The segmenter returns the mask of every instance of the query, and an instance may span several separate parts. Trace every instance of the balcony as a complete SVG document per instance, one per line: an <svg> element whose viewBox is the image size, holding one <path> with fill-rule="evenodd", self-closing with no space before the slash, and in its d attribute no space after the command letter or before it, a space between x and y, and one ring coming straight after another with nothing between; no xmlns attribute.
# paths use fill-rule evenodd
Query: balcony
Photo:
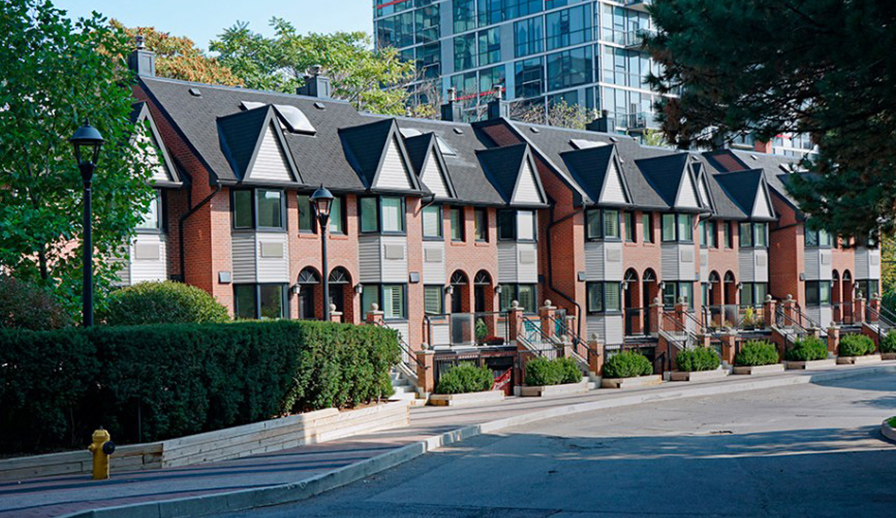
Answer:
<svg viewBox="0 0 896 518"><path fill-rule="evenodd" d="M643 46L644 40L646 36L652 36L656 34L656 31L651 29L638 29L629 31L621 33L622 37L619 43L629 50L640 50Z"/></svg>
<svg viewBox="0 0 896 518"><path fill-rule="evenodd" d="M652 0L625 0L625 7L634 10L641 12L647 13L650 6L652 6Z"/></svg>

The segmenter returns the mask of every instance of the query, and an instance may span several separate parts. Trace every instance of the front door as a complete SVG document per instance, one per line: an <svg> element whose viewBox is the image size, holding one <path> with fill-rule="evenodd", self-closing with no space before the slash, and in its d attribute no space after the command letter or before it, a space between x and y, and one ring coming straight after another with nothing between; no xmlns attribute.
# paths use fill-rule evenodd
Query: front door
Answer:
<svg viewBox="0 0 896 518"><path fill-rule="evenodd" d="M335 305L337 312L344 312L344 284L332 284L328 286L329 292L330 304Z"/></svg>
<svg viewBox="0 0 896 518"><path fill-rule="evenodd" d="M485 292L486 286L482 285L478 285L474 287L475 307L475 312L480 313L485 313Z"/></svg>
<svg viewBox="0 0 896 518"><path fill-rule="evenodd" d="M637 308L632 308L632 285L627 283L624 292L625 323L625 335L630 336L634 334L634 322L638 315Z"/></svg>
<svg viewBox="0 0 896 518"><path fill-rule="evenodd" d="M649 334L651 327L650 320L650 316L649 305L653 303L650 297L649 283L645 281L643 285L642 301L646 302L642 305L646 307L641 310L643 314L643 325L644 335Z"/></svg>
<svg viewBox="0 0 896 518"><path fill-rule="evenodd" d="M315 318L314 311L314 289L310 286L302 286L302 288L298 295L298 318L302 320L311 320Z"/></svg>

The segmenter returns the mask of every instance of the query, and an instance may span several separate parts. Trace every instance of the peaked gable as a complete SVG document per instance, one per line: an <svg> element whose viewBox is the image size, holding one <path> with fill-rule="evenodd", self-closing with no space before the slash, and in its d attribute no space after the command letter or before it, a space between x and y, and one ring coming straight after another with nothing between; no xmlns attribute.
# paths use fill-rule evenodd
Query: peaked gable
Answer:
<svg viewBox="0 0 896 518"><path fill-rule="evenodd" d="M152 170L151 180L155 185L165 187L174 187L182 185L182 181L172 160L163 142L148 106L145 102L135 103L130 117L137 127L132 141L148 145L145 157ZM148 131L143 127L144 122L148 127Z"/></svg>
<svg viewBox="0 0 896 518"><path fill-rule="evenodd" d="M690 171L687 166L688 155L684 153L671 154L651 158L636 160L636 164L643 175L651 186L669 207L688 207L699 208L696 196L696 189L691 179Z"/></svg>
<svg viewBox="0 0 896 518"><path fill-rule="evenodd" d="M604 181L602 190L598 201L602 204L626 204L630 203L630 198L628 194L626 185L619 168L615 157L609 161L607 173L604 177Z"/></svg>
<svg viewBox="0 0 896 518"><path fill-rule="evenodd" d="M715 210L713 198L712 198L708 184L708 180L707 175L704 173L699 176L698 182L699 188L699 192L702 204L706 207L714 211Z"/></svg>
<svg viewBox="0 0 896 518"><path fill-rule="evenodd" d="M732 173L726 173L715 175L717 182L742 211L751 218L771 220L775 218L775 213L771 205L768 189L764 179L762 170L750 170Z"/></svg>
<svg viewBox="0 0 896 518"><path fill-rule="evenodd" d="M693 175L690 169L686 168L681 177L681 181L674 205L677 208L692 208L697 209L702 208L697 193L697 189L695 184Z"/></svg>
<svg viewBox="0 0 896 518"><path fill-rule="evenodd" d="M399 141L397 136L393 135L389 141L386 149L377 174L371 187L377 189L415 190L416 186L413 181L407 162L402 156L399 146Z"/></svg>
<svg viewBox="0 0 896 518"><path fill-rule="evenodd" d="M506 204L525 205L542 205L546 197L534 166L528 144L521 144L478 151L477 155L488 178L499 193Z"/></svg>
<svg viewBox="0 0 896 518"><path fill-rule="evenodd" d="M217 119L221 147L239 182L268 183L301 183L301 178L296 168L272 106L267 105Z"/></svg>
<svg viewBox="0 0 896 518"><path fill-rule="evenodd" d="M272 120L267 126L257 154L246 176L254 181L267 180L278 182L291 182L295 181L284 146L276 136L278 129Z"/></svg>
<svg viewBox="0 0 896 518"><path fill-rule="evenodd" d="M544 197L541 191L539 183L535 169L532 164L532 160L527 158L523 162L523 166L518 177L517 183L511 200L511 204L517 205L540 204L544 203Z"/></svg>
<svg viewBox="0 0 896 518"><path fill-rule="evenodd" d="M438 198L453 198L443 167L434 149L429 153L429 157L426 161L421 177L423 184Z"/></svg>
<svg viewBox="0 0 896 518"><path fill-rule="evenodd" d="M420 187L415 174L411 173L410 161L394 119L385 119L367 124L339 129L340 134L347 157L368 190L374 189L381 190L418 191Z"/></svg>
<svg viewBox="0 0 896 518"><path fill-rule="evenodd" d="M752 218L761 219L775 219L775 213L764 182L761 182L757 187L757 191L751 216Z"/></svg>
<svg viewBox="0 0 896 518"><path fill-rule="evenodd" d="M411 165L422 183L421 188L425 187L439 199L449 199L456 198L453 182L448 173L448 168L442 155L441 148L434 133L424 133L414 130L417 134L403 139ZM406 132L411 130L401 130Z"/></svg>

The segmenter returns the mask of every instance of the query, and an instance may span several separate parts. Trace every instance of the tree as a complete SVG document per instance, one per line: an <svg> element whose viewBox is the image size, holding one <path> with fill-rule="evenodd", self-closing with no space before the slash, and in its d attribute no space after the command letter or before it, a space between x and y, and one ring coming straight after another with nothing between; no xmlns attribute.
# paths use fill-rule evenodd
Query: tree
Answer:
<svg viewBox="0 0 896 518"><path fill-rule="evenodd" d="M896 103L892 85L896 84L896 29L896 3L888 0L655 0L651 12L659 34L646 38L646 46L663 71L649 80L653 88L664 94L681 92L681 97L661 100L663 128L668 141L683 147L712 145L715 136L751 133L764 142L783 132L809 134L820 150L818 159L803 165L818 173L810 182L805 174L794 177L792 192L811 218L810 225L824 227L841 235L866 236L879 229L891 233L896 215Z"/></svg>
<svg viewBox="0 0 896 518"><path fill-rule="evenodd" d="M249 88L295 93L296 88L303 83L303 76L311 66L320 65L323 73L331 78L333 97L349 101L360 109L391 115L404 115L409 95L405 87L414 77L414 64L401 60L398 51L390 47L372 50L370 37L362 32L338 32L331 34L299 34L291 23L275 16L270 23L275 33L273 37L267 38L250 30L247 23L240 22L223 32L219 39L211 43L211 50L218 52L220 63L228 67Z"/></svg>
<svg viewBox="0 0 896 518"><path fill-rule="evenodd" d="M142 35L145 39L146 48L156 53L156 72L158 76L181 80L230 86L237 86L243 83L226 67L221 65L216 58L206 56L190 38L173 36L166 32L157 31L154 27L143 27L127 28L120 22L114 19L109 22L113 27L122 31L130 37L132 41L138 35Z"/></svg>
<svg viewBox="0 0 896 518"><path fill-rule="evenodd" d="M93 218L98 304L102 302L102 290L115 276L114 263L105 259L121 254L121 245L134 229L151 198L150 171L140 158L146 151L145 144L130 142L134 131L129 116L133 99L126 83L134 78L123 74L124 64L119 58L130 44L126 36L112 27L99 15L73 22L47 0L9 0L0 5L0 31L5 37L0 49L0 268L23 280L53 288L62 299L77 309L80 302L82 210L82 183L68 139L87 116L106 139L94 179Z"/></svg>
<svg viewBox="0 0 896 518"><path fill-rule="evenodd" d="M597 115L593 110L588 110L579 104L569 104L564 100L550 103L546 111L542 102L533 103L523 102L512 103L510 111L510 119L533 124L539 124L564 128L584 130L587 124L593 121Z"/></svg>

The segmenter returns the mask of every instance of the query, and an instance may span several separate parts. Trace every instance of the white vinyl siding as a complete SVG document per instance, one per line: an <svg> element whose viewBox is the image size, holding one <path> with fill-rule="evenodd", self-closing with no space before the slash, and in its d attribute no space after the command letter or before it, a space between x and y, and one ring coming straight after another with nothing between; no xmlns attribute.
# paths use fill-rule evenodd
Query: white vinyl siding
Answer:
<svg viewBox="0 0 896 518"><path fill-rule="evenodd" d="M255 241L255 237L254 233L240 233L232 235L232 275L234 283L255 283L257 272L256 266Z"/></svg>
<svg viewBox="0 0 896 518"><path fill-rule="evenodd" d="M770 201L767 196L761 184L760 183L755 199L754 206L752 212L752 217L757 218L769 218L773 217Z"/></svg>
<svg viewBox="0 0 896 518"><path fill-rule="evenodd" d="M450 194L435 152L431 152L423 172L422 179L425 186L438 198L449 198Z"/></svg>
<svg viewBox="0 0 896 518"><path fill-rule="evenodd" d="M513 197L512 204L537 204L543 202L542 198L536 182L535 172L527 159L522 168Z"/></svg>
<svg viewBox="0 0 896 518"><path fill-rule="evenodd" d="M445 260L445 246L444 242L423 242L423 255L422 282L425 284L445 284L446 275Z"/></svg>
<svg viewBox="0 0 896 518"><path fill-rule="evenodd" d="M167 169L172 164L165 164L159 151L160 147L153 136L147 135L142 130L135 139L141 144L146 144L148 147L145 152L140 153L144 162L152 172L151 180L158 181L171 181L172 179Z"/></svg>
<svg viewBox="0 0 896 518"><path fill-rule="evenodd" d="M689 244L682 244L664 243L661 248L661 279L666 280L676 280L693 281L697 280L696 269L696 255L694 246Z"/></svg>
<svg viewBox="0 0 896 518"><path fill-rule="evenodd" d="M285 283L290 281L289 272L288 235L284 233L261 233L256 235L256 254L257 273L256 277L258 283Z"/></svg>
<svg viewBox="0 0 896 518"><path fill-rule="evenodd" d="M141 234L136 237L130 247L128 280L130 284L134 284L146 281L163 281L167 279L167 249L165 236L161 234Z"/></svg>
<svg viewBox="0 0 896 518"><path fill-rule="evenodd" d="M517 247L515 243L508 243L500 242L497 244L498 252L498 262L497 266L498 274L498 283L513 283L517 282L519 269L517 261Z"/></svg>
<svg viewBox="0 0 896 518"><path fill-rule="evenodd" d="M812 248L806 248L804 255L806 280L828 280L832 279L832 254L830 249Z"/></svg>
<svg viewBox="0 0 896 518"><path fill-rule="evenodd" d="M602 281L606 280L619 281L623 280L623 260L622 262L623 245L621 242L595 241L585 242L585 272L587 281Z"/></svg>
<svg viewBox="0 0 896 518"><path fill-rule="evenodd" d="M380 253L380 236L362 235L359 238L359 274L361 283L374 283L381 282L382 278L382 259Z"/></svg>
<svg viewBox="0 0 896 518"><path fill-rule="evenodd" d="M255 181L262 180L266 180L282 182L289 182L294 180L285 151L276 135L275 136L273 123L271 123L266 130L259 150L251 170L247 176Z"/></svg>
<svg viewBox="0 0 896 518"><path fill-rule="evenodd" d="M686 173L682 175L682 180L675 205L676 207L699 208L699 204L697 200L697 196L690 174Z"/></svg>
<svg viewBox="0 0 896 518"><path fill-rule="evenodd" d="M381 236L381 248L382 278L383 282L407 282L408 274L407 241L406 236Z"/></svg>
<svg viewBox="0 0 896 518"><path fill-rule="evenodd" d="M855 273L854 278L859 280L870 279L881 279L881 257L879 248L871 249L859 245L855 250Z"/></svg>
<svg viewBox="0 0 896 518"><path fill-rule="evenodd" d="M586 333L588 338L595 334L607 345L618 345L624 343L624 324L622 315L588 315L586 318Z"/></svg>
<svg viewBox="0 0 896 518"><path fill-rule="evenodd" d="M389 144L377 178L375 187L380 189L384 188L406 190L413 189L413 185L410 179L407 166L399 150L399 145L397 139L393 136Z"/></svg>
<svg viewBox="0 0 896 518"><path fill-rule="evenodd" d="M702 200L707 207L709 207L711 198L710 197L708 188L706 182L706 178L705 176L700 179L700 192Z"/></svg>
<svg viewBox="0 0 896 518"><path fill-rule="evenodd" d="M617 167L614 161L611 161L605 179L600 198L600 203L626 203L627 201L623 187L622 181Z"/></svg>

